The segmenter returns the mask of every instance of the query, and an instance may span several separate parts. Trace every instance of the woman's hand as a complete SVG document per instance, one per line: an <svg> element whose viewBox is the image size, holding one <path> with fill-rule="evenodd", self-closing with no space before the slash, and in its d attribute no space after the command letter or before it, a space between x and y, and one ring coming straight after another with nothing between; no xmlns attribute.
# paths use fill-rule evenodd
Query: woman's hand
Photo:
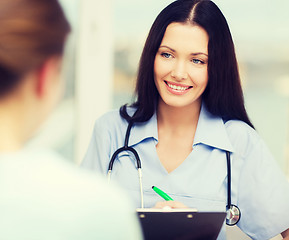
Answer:
<svg viewBox="0 0 289 240"><path fill-rule="evenodd" d="M161 202L157 202L155 206L153 207L156 208L162 208L166 207L175 208L188 208L187 206L180 202L176 201L165 201Z"/></svg>

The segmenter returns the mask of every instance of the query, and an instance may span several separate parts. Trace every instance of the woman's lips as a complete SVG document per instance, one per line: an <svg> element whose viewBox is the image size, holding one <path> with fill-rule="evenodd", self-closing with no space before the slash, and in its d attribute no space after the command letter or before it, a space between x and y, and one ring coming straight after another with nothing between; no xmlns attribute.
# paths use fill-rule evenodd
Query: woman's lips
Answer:
<svg viewBox="0 0 289 240"><path fill-rule="evenodd" d="M172 82L164 81L169 92L171 92L173 94L178 95L182 95L186 93L192 88L194 87L182 84L177 84Z"/></svg>

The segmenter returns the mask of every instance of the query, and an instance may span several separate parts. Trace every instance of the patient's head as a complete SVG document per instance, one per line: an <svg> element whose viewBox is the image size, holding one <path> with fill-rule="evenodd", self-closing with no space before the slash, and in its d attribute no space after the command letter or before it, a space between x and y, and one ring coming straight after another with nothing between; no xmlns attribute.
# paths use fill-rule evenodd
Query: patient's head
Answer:
<svg viewBox="0 0 289 240"><path fill-rule="evenodd" d="M60 76L62 57L64 51L65 41L70 30L69 24L57 0L10 0L6 1L0 1L0 104L1 108L0 115L4 110L8 114L18 108L19 113L22 108L23 122L28 116L36 121L29 123L28 129L41 123L46 116L55 105L60 96L62 91Z"/></svg>

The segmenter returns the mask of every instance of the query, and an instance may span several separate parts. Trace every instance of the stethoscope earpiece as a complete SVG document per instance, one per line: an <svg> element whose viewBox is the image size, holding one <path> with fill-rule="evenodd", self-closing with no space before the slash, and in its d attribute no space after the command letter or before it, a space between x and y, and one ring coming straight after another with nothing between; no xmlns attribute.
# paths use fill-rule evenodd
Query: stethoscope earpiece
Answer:
<svg viewBox="0 0 289 240"><path fill-rule="evenodd" d="M231 204L228 208L227 206L227 210L226 223L227 225L232 226L236 224L237 224L240 219L241 215L240 209L236 206Z"/></svg>

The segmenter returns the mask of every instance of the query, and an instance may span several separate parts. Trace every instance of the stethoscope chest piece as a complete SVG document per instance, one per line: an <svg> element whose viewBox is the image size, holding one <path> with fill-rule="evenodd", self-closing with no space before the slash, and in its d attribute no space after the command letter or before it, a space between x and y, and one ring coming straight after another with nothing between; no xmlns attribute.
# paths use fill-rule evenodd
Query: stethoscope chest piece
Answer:
<svg viewBox="0 0 289 240"><path fill-rule="evenodd" d="M230 226L232 226L236 224L237 224L240 219L241 215L240 209L236 206L232 204L227 209L226 224Z"/></svg>

